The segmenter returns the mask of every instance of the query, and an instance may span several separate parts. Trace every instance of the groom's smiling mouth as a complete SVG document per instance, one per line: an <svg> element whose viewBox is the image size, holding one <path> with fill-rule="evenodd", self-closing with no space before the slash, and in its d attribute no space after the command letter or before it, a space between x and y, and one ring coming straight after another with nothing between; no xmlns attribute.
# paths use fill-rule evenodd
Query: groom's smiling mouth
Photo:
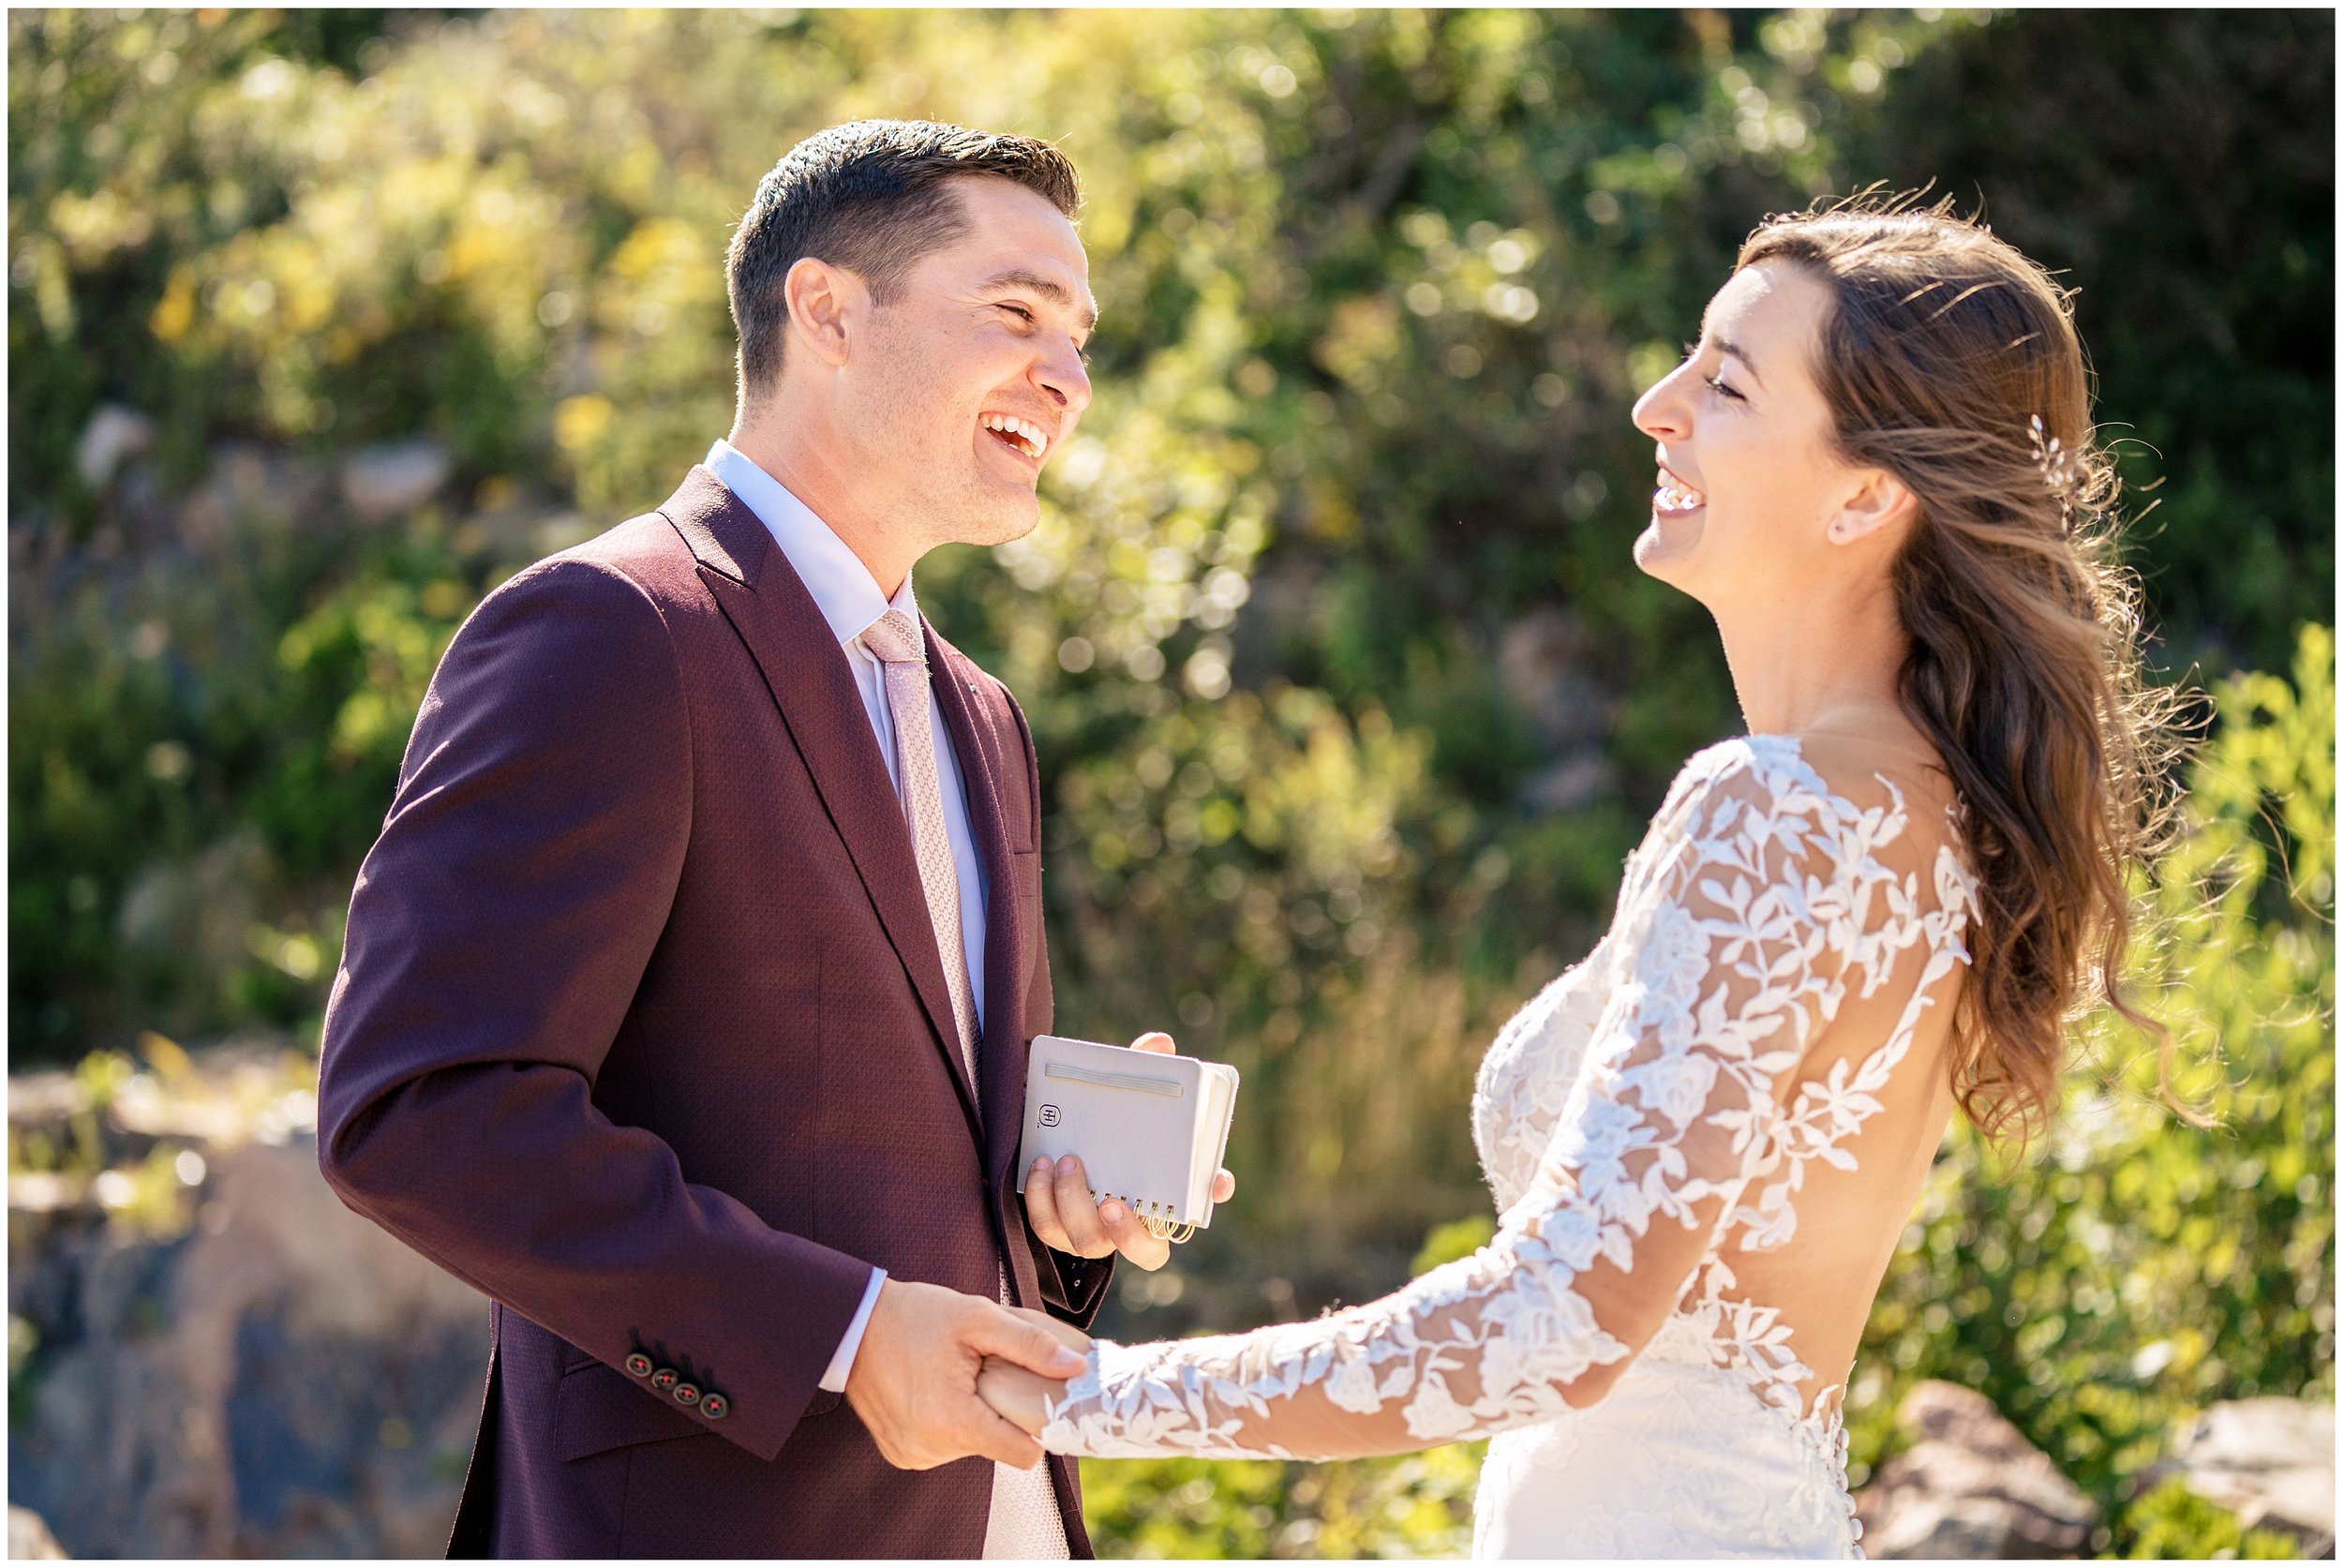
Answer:
<svg viewBox="0 0 2343 1568"><path fill-rule="evenodd" d="M1007 413L988 412L980 416L979 423L992 438L1004 447L1037 466L1051 444L1051 435L1037 424Z"/></svg>

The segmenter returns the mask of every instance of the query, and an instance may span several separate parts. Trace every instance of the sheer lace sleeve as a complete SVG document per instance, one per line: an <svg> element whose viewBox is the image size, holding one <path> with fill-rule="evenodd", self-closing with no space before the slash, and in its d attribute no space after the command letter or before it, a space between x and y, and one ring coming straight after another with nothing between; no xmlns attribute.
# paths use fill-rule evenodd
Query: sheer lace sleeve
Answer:
<svg viewBox="0 0 2343 1568"><path fill-rule="evenodd" d="M1768 768L1745 741L1696 758L1629 867L1616 929L1633 955L1627 982L1607 998L1583 1069L1530 1187L1506 1212L1491 1244L1383 1299L1322 1318L1239 1335L1127 1347L1099 1340L1040 1435L1051 1451L1109 1457L1173 1455L1328 1458L1407 1451L1542 1421L1595 1403L1665 1321L1723 1232L1765 1230L1778 1194L1763 1180L1785 1120L1781 1102L1812 1034L1835 1014L1850 971L1866 967L1866 929L1883 918L1862 844L1881 824L1827 791L1810 769Z"/></svg>

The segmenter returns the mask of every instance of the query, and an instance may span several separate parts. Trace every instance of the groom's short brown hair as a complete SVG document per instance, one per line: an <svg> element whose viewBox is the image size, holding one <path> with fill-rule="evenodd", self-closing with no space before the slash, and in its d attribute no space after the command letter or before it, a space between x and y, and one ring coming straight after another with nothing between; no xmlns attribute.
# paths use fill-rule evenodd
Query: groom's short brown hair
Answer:
<svg viewBox="0 0 2343 1568"><path fill-rule="evenodd" d="M1081 202L1079 177L1070 160L1055 146L1037 139L990 133L943 123L868 120L833 127L798 142L762 180L734 235L727 255L727 291L738 335L741 400L753 405L779 374L788 317L783 283L797 260L811 256L856 274L881 306L890 302L910 266L963 232L966 219L950 181L974 174L1006 177L1041 195L1070 218Z"/></svg>

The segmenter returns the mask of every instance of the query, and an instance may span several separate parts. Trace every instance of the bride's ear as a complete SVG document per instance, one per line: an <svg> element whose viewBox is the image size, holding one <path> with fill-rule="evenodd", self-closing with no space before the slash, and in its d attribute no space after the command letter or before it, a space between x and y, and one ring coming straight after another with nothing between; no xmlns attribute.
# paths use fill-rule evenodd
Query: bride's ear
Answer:
<svg viewBox="0 0 2343 1568"><path fill-rule="evenodd" d="M809 256L795 261L783 279L783 291L787 308L792 337L834 369L847 364L854 336L868 307L868 291L855 276Z"/></svg>
<svg viewBox="0 0 2343 1568"><path fill-rule="evenodd" d="M1918 513L1918 500L1899 477L1882 468L1858 470L1856 485L1828 526L1827 536L1831 544L1843 545L1882 534L1883 530L1899 530Z"/></svg>

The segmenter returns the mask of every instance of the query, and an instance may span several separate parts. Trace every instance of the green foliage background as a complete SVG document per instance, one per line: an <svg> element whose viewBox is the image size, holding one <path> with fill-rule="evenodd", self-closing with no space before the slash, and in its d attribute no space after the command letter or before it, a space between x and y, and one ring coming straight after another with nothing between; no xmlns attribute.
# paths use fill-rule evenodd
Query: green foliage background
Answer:
<svg viewBox="0 0 2343 1568"><path fill-rule="evenodd" d="M1757 216L1873 181L1954 192L2078 286L2105 420L2119 427L2164 668L2222 689L2184 854L2152 895L2171 914L2157 1001L2223 1126L2197 1133L2157 1108L2141 1043L2107 1033L2052 1146L2019 1162L1954 1134L1878 1306L1850 1404L1858 1474L1888 1448L1894 1398L1923 1375L1980 1386L2111 1510L2103 1549L2171 1550L2177 1514L2124 1512L2174 1423L2214 1398L2332 1389L2333 18L2317 12L1336 12L9 13L10 1025L19 1062L265 1027L314 1042L353 868L377 828L423 685L455 625L505 575L659 500L730 418L722 248L756 177L802 133L858 114L932 116L1052 136L1083 168L1099 328L1095 410L1045 477L1042 529L997 552L945 551L921 568L922 602L1027 706L1044 757L1052 947L1067 1026L1109 1038L1161 1024L1246 1075L1233 1165L1251 1194L1163 1275L1129 1280L1107 1327L1126 1336L1237 1326L1389 1289L1433 1229L1485 1214L1463 1108L1489 1029L1600 932L1623 851L1682 757L1736 724L1706 617L1631 567L1649 458L1625 411L1674 354ZM1124 1552L1380 1555L1460 1549L1474 1459L1461 1449L1379 1466L1091 1466L1103 1539ZM342 465L378 444L423 438L451 465L432 500L384 518L350 504ZM153 441L117 472L82 471L83 436L106 403L150 417Z"/></svg>

